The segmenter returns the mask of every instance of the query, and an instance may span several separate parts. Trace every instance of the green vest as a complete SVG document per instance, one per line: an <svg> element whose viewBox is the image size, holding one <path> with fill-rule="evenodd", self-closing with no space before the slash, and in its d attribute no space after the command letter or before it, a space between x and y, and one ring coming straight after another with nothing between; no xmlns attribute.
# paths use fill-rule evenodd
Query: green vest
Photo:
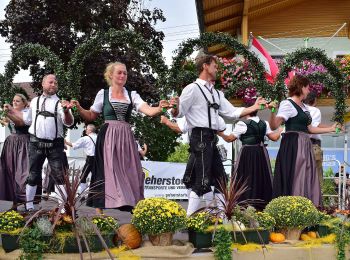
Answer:
<svg viewBox="0 0 350 260"><path fill-rule="evenodd" d="M260 122L256 122L253 120L250 119L246 120L240 120L242 121L247 125L247 129L246 133L241 135L240 138L242 145L254 145L259 144L264 141L264 137L266 133L266 127L267 129L266 123L262 120L258 121Z"/></svg>
<svg viewBox="0 0 350 260"><path fill-rule="evenodd" d="M295 117L289 118L285 123L286 128L286 132L291 131L298 131L308 133L308 125L310 125L312 121L312 119L310 113L308 112L303 111L300 106L295 103L292 99L288 99L296 109L298 113Z"/></svg>
<svg viewBox="0 0 350 260"><path fill-rule="evenodd" d="M102 114L104 118L104 120L117 120L116 113L115 115L115 111L112 106L112 105L109 100L109 88L105 89L104 90L104 97ZM132 110L133 105L132 102L131 94L128 90L129 100L130 98L130 104L129 104L126 116L125 115L126 122L129 122Z"/></svg>

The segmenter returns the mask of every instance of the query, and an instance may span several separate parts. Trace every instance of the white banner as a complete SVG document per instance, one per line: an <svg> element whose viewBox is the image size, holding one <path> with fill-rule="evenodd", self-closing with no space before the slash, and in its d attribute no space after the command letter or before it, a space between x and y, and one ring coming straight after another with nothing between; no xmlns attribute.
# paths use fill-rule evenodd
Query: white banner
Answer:
<svg viewBox="0 0 350 260"><path fill-rule="evenodd" d="M177 200L182 199L187 199L187 190L181 181L185 171L186 165L185 163L156 162L154 161L142 161L142 165L145 173L144 194L146 198L153 197L163 197L169 199Z"/></svg>
<svg viewBox="0 0 350 260"><path fill-rule="evenodd" d="M185 171L186 163L155 162L157 161L141 161L145 175L144 190L144 195L146 198L153 197L162 197L175 200L183 199L187 199L187 190L181 181ZM85 163L85 158L74 157L68 157L69 167L69 171L71 174L74 169L75 174L80 173Z"/></svg>

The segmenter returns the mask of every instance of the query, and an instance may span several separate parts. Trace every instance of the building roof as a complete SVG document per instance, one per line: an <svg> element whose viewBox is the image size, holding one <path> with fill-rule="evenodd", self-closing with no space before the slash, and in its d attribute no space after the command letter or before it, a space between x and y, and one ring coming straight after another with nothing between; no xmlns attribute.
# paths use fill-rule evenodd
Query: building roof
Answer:
<svg viewBox="0 0 350 260"><path fill-rule="evenodd" d="M316 37L330 37L345 23L350 22L350 1L344 0L283 0L196 0L197 14L200 30L200 32L225 32L235 36L242 35L244 38L244 33L251 32L256 36L261 36L267 38L288 38L307 37L311 38ZM220 46L216 46L209 49L209 51L217 55L224 56L230 53ZM336 36L349 37L349 27L347 24Z"/></svg>

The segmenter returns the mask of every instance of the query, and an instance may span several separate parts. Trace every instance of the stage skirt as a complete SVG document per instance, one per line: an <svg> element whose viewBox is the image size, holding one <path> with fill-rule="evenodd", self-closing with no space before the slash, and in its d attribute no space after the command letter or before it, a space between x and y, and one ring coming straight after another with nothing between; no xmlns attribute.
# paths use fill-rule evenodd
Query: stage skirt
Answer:
<svg viewBox="0 0 350 260"><path fill-rule="evenodd" d="M314 157L312 144L308 134L303 132L296 132L292 131L284 134L281 143L280 148L277 155L275 167L275 173L273 183L273 197L275 198L281 196L302 196L311 200L315 206L322 206L322 198L319 178L316 171L316 166Z"/></svg>
<svg viewBox="0 0 350 260"><path fill-rule="evenodd" d="M89 197L86 205L99 208L120 208L127 207L131 208L144 198L144 172L143 174L140 158L138 152L136 143L129 123L123 121L107 120L99 132L96 143L95 158L95 163L92 172Z"/></svg>
<svg viewBox="0 0 350 260"><path fill-rule="evenodd" d="M262 143L258 145L244 145L241 149L234 169L237 174L237 180L242 185L246 182L247 189L244 193L238 200L242 203L251 205L260 210L264 209L267 203L269 203L272 197L272 183L271 168L268 154L266 148Z"/></svg>
<svg viewBox="0 0 350 260"><path fill-rule="evenodd" d="M29 173L29 160L28 156L29 148L29 134L11 134L5 140L1 154L0 167L0 200L12 201L18 203L25 202L25 192L26 180Z"/></svg>

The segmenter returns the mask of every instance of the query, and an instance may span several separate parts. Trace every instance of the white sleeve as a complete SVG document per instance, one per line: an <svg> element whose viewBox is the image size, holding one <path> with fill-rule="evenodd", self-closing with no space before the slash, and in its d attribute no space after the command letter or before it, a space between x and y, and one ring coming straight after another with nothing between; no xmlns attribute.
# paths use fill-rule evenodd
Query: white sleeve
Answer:
<svg viewBox="0 0 350 260"><path fill-rule="evenodd" d="M23 110L22 111L22 117L25 125L30 126L32 122L32 112L31 108L27 108Z"/></svg>
<svg viewBox="0 0 350 260"><path fill-rule="evenodd" d="M220 105L219 112L220 116L222 116L229 119L238 119L244 109L244 107L235 107L225 98L223 93L220 91L219 90L220 100Z"/></svg>
<svg viewBox="0 0 350 260"><path fill-rule="evenodd" d="M314 127L318 127L320 125L321 121L321 113L319 109L317 108L315 108L315 112L312 116L312 126Z"/></svg>
<svg viewBox="0 0 350 260"><path fill-rule="evenodd" d="M285 100L281 102L279 108L278 107L278 112L276 116L276 117L280 117L284 119L284 121L286 121L290 118L294 117L297 115L297 111L294 107L290 101L286 100Z"/></svg>
<svg viewBox="0 0 350 260"><path fill-rule="evenodd" d="M146 103L140 96L136 91L132 91L131 94L132 102L136 110L137 111L138 111L141 105L145 103Z"/></svg>
<svg viewBox="0 0 350 260"><path fill-rule="evenodd" d="M73 143L72 144L73 151L74 150L81 148L86 148L86 138L88 137L82 137L80 138L75 142Z"/></svg>
<svg viewBox="0 0 350 260"><path fill-rule="evenodd" d="M101 89L97 94L95 98L94 102L90 109L95 112L97 113L101 113L103 108L104 94L104 89Z"/></svg>
<svg viewBox="0 0 350 260"><path fill-rule="evenodd" d="M179 98L179 105L177 118L179 118L185 116L189 110L193 103L193 99L194 100L196 96L194 90L196 85L192 84L190 84L184 88Z"/></svg>
<svg viewBox="0 0 350 260"><path fill-rule="evenodd" d="M226 130L226 124L224 120L220 115L219 118L218 131L221 132Z"/></svg>
<svg viewBox="0 0 350 260"><path fill-rule="evenodd" d="M242 121L238 121L235 125L235 126L232 133L236 138L239 138L241 135L246 133L247 129L247 125Z"/></svg>
<svg viewBox="0 0 350 260"><path fill-rule="evenodd" d="M74 117L71 110L68 111L68 112L71 116L72 117L73 117L72 123L70 124L66 124L65 121L66 123L65 116L66 118L66 113L65 113L63 108L60 102L59 101L57 109L57 113L61 116L62 123L66 126L69 127L73 125L74 123Z"/></svg>
<svg viewBox="0 0 350 260"><path fill-rule="evenodd" d="M271 134L269 133L273 133L273 131L271 129L268 121L265 121L266 125L266 135Z"/></svg>

